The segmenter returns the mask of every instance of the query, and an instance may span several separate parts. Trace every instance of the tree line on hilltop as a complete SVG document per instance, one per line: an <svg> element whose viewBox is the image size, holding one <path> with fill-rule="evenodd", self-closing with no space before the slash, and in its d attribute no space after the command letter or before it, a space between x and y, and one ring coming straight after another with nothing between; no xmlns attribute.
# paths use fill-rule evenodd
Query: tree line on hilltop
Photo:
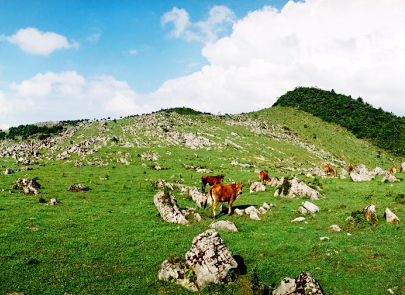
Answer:
<svg viewBox="0 0 405 295"><path fill-rule="evenodd" d="M315 116L319 117L325 121L338 124L353 132L355 136L361 139L369 139L372 143L381 148L390 151L399 156L405 155L405 118L396 116L379 108L377 109L365 102L361 97L354 99L350 96L335 93L335 90L328 91L313 87L298 87L281 96L273 106L295 107L300 110L310 113Z"/></svg>

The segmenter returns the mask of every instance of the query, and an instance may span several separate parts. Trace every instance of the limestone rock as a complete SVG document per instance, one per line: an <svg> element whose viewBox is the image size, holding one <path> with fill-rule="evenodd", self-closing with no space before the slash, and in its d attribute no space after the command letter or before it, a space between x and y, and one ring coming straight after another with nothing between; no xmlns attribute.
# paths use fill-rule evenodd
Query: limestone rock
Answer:
<svg viewBox="0 0 405 295"><path fill-rule="evenodd" d="M385 218L388 223L395 223L400 221L400 219L388 208L386 208L385 213Z"/></svg>
<svg viewBox="0 0 405 295"><path fill-rule="evenodd" d="M250 215L250 219L255 220L261 220L259 216L260 212L253 206L249 206L249 207L245 209L245 213Z"/></svg>
<svg viewBox="0 0 405 295"><path fill-rule="evenodd" d="M348 174L347 170L343 169L341 169L339 173L340 180L341 179L346 179L346 178Z"/></svg>
<svg viewBox="0 0 405 295"><path fill-rule="evenodd" d="M186 266L190 269L194 271L196 278L195 282L199 289L201 289L212 283L221 283L226 277L229 269L237 268L238 264L233 257L231 252L227 247L224 241L218 233L214 230L207 230L193 239L193 240L191 249L185 254L186 260Z"/></svg>
<svg viewBox="0 0 405 295"><path fill-rule="evenodd" d="M296 218L290 222L294 222L292 223L296 222L300 222L305 221L305 218L303 217L298 217Z"/></svg>
<svg viewBox="0 0 405 295"><path fill-rule="evenodd" d="M14 170L10 168L6 168L3 172L4 175L13 174L14 172Z"/></svg>
<svg viewBox="0 0 405 295"><path fill-rule="evenodd" d="M294 177L293 179L289 180L288 179L284 179L283 184L278 186L277 190L276 191L275 196L279 196L289 198L309 196L312 200L318 200L320 195L320 193L316 190L310 187L304 182L299 180L298 178Z"/></svg>
<svg viewBox="0 0 405 295"><path fill-rule="evenodd" d="M237 208L235 210L234 208L234 213L239 216L243 215L245 212L246 211Z"/></svg>
<svg viewBox="0 0 405 295"><path fill-rule="evenodd" d="M397 182L401 181L392 174L388 174L390 173L386 174L384 178L380 181L383 182Z"/></svg>
<svg viewBox="0 0 405 295"><path fill-rule="evenodd" d="M294 291L295 293L296 288L295 279L289 278L284 278L281 282L277 289L272 292L272 295L292 295Z"/></svg>
<svg viewBox="0 0 405 295"><path fill-rule="evenodd" d="M51 198L53 199L50 199L47 205L51 205L52 206L60 204L59 203L59 201L55 198Z"/></svg>
<svg viewBox="0 0 405 295"><path fill-rule="evenodd" d="M365 166L366 165L361 164L353 169L350 173L350 179L355 182L371 181L372 180L375 178L375 174L374 173L370 173Z"/></svg>
<svg viewBox="0 0 405 295"><path fill-rule="evenodd" d="M161 267L158 273L158 278L161 280L173 280L179 285L183 287L192 291L198 291L198 288L194 281L194 274L192 270L188 269L184 266L184 261L181 259L167 259L162 262Z"/></svg>
<svg viewBox="0 0 405 295"><path fill-rule="evenodd" d="M332 225L328 228L331 230L336 232L340 232L341 230L341 228L337 225Z"/></svg>
<svg viewBox="0 0 405 295"><path fill-rule="evenodd" d="M160 190L154 197L154 203L158 210L161 216L166 222L173 223L184 224L182 225L188 224L188 222L180 210L175 197L171 192L166 193Z"/></svg>
<svg viewBox="0 0 405 295"><path fill-rule="evenodd" d="M34 195L38 195L38 188L42 187L41 186L36 180L36 178L29 180L25 178L18 178L15 182L13 188L15 189L19 189L21 190L23 194L28 194L33 193Z"/></svg>
<svg viewBox="0 0 405 295"><path fill-rule="evenodd" d="M300 206L298 210L300 214L303 214L304 215L308 213L308 210L301 206Z"/></svg>
<svg viewBox="0 0 405 295"><path fill-rule="evenodd" d="M266 190L266 186L260 182L255 182L251 184L250 189L250 193L257 192L261 192Z"/></svg>
<svg viewBox="0 0 405 295"><path fill-rule="evenodd" d="M377 215L375 205L371 204L372 205L369 205L362 209L364 210L362 211L367 220L370 221L374 220L377 221Z"/></svg>
<svg viewBox="0 0 405 295"><path fill-rule="evenodd" d="M309 211L309 212L315 214L313 213L319 212L319 207L316 205L310 202L306 201L307 202L303 202L302 204L305 209Z"/></svg>
<svg viewBox="0 0 405 295"><path fill-rule="evenodd" d="M309 274L309 273L305 272L298 275L295 279L289 278L284 278L277 289L272 292L272 295L305 295L309 294L314 295L324 295L324 291L318 282Z"/></svg>
<svg viewBox="0 0 405 295"><path fill-rule="evenodd" d="M218 229L231 232L238 232L238 231L234 223L230 221L224 220L220 220L222 221L217 221L210 224L210 227L214 229Z"/></svg>

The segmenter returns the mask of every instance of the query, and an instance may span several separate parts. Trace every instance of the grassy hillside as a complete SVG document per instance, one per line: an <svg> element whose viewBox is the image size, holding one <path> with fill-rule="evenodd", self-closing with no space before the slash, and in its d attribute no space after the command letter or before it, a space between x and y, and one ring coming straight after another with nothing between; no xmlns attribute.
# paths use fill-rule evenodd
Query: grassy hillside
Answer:
<svg viewBox="0 0 405 295"><path fill-rule="evenodd" d="M364 102L362 98L353 99L349 96L335 93L334 90L328 91L316 88L297 87L297 88L280 97L275 104L281 106L295 107L321 118L325 121L337 123L350 130L359 138L369 139L374 144L381 148L386 149L401 156L405 155L405 117L398 117L391 113L383 111L381 108L377 109Z"/></svg>
<svg viewBox="0 0 405 295"><path fill-rule="evenodd" d="M200 292L204 294L266 294L276 287L283 277L294 277L303 271L309 271L320 283L327 294L385 294L390 287L397 294L405 293L404 256L402 249L405 241L403 224L389 225L383 219L384 208L389 207L402 221L405 217L404 182L390 184L381 182L381 176L372 182L358 183L331 177L310 179L304 176L306 169L331 165L338 171L350 165L364 164L369 168L399 166L403 159L356 137L346 129L290 107L277 106L254 113L220 116L182 110L178 112L171 110L113 121L85 122L69 127L61 134L41 140L30 138L22 142L0 140L0 165L4 168L13 168L17 173L0 176L0 294L22 292L29 294L190 294L182 288L156 279L160 264L169 257L184 256L194 237L210 227L209 209L196 208L203 218L200 222L190 219L190 226L184 226L165 223L160 217L153 203L156 181L160 178L200 188L201 174L189 167L199 167L213 170L212 174L224 173L226 182L258 181L257 170L267 169L271 177L296 176L308 183L315 183L321 187L322 198L315 202L320 208L320 213L307 217L306 223L291 223L292 219L300 215L297 210L303 200L274 197L275 188L268 186L266 192L250 194L248 187L233 206L242 208L250 204L258 207L265 202L277 205L259 221L249 220L247 216L220 215L218 219L232 220L239 229L238 233L219 232L232 253L243 258L248 270L232 284L211 286ZM379 223L370 223L360 219L354 224L345 223L346 216L372 203L376 205L379 217ZM36 178L41 185L39 196L23 195L12 186L19 177ZM180 207L195 207L195 203L187 196L175 191ZM68 186L84 182L91 190L82 192L68 192ZM51 206L38 202L39 198L61 200L59 205ZM327 228L336 223L344 230L333 234ZM329 236L329 241L319 241L321 236ZM396 177L405 177L401 172Z"/></svg>

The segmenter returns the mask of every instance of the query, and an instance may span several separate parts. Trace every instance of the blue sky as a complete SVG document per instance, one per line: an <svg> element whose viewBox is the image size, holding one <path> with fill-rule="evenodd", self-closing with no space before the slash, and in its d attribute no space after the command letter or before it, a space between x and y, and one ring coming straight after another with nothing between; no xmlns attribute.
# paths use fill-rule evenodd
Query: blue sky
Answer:
<svg viewBox="0 0 405 295"><path fill-rule="evenodd" d="M271 106L279 96L297 86L315 86L362 98L373 105L405 116L405 107L401 100L405 97L405 87L403 81L405 65L405 3L400 0L338 0L277 1L267 0L238 1L190 0L178 1L170 0L160 1L54 0L3 0L0 4L0 128L51 120L114 117L154 111L162 108L184 106L213 113L236 113L252 111Z"/></svg>

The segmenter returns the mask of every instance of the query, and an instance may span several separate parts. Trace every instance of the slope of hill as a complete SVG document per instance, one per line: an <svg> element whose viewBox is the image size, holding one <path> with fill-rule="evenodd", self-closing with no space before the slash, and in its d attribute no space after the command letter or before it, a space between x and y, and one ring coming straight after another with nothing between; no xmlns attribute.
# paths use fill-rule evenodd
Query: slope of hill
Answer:
<svg viewBox="0 0 405 295"><path fill-rule="evenodd" d="M390 151L402 156L405 155L405 118L396 116L391 113L385 112L381 108L377 109L366 103L360 97L356 100L352 99L351 96L347 96L340 94L336 94L333 90L327 91L316 88L297 87L295 90L291 91L280 97L274 105L294 107L312 114L328 122L334 122L350 130L359 138L370 139L373 143L379 147Z"/></svg>
<svg viewBox="0 0 405 295"><path fill-rule="evenodd" d="M196 168L209 169L214 174L225 173L225 181L247 182L258 180L257 172L265 168L271 177L295 176L320 189L321 199L315 203L321 208L316 215L305 215L306 223L290 223L299 214L298 209L303 200L274 197L275 188L267 186L265 192L249 193L248 187L233 206L242 209L252 205L258 208L265 202L276 205L257 222L243 216L219 214L219 219L234 221L239 233L219 232L232 252L244 259L246 273L229 275L236 278L234 284L214 285L202 290L201 294L265 294L275 288L284 277L294 277L303 271L310 271L328 294L383 294L389 287L399 293L405 292L404 275L397 270L405 259L402 254L405 228L402 223L391 225L383 221L383 211L388 206L402 221L405 217L404 182L390 183L381 182L382 176L369 183L357 183L331 176L306 178L308 169L332 165L338 172L350 165L364 164L369 168L399 166L402 159L356 137L340 125L329 123L296 108L276 106L253 113L219 116L194 112L187 109L169 110L117 120L83 121L74 126L65 126L63 132L41 140L33 136L25 140L0 140L0 164L2 168L13 168L16 173L0 176L0 294L20 292L31 294L191 294L186 290L169 282L159 282L157 276L161 263L168 258L182 257L188 251L195 236L208 229L212 220L209 209L195 208L202 218L200 222L191 218L188 226L165 223L160 217L153 203L153 197L157 193L156 182L160 179L201 188L201 175ZM375 223L365 221L358 216L355 223L345 223L346 217L372 203L376 205L380 221ZM42 185L37 196L27 196L12 188L15 180L22 178L35 179ZM188 196L177 189L174 193L181 208L197 206ZM81 192L71 192L67 188L81 182L91 189ZM38 200L56 198L61 202L56 206L48 206ZM338 224L343 230L339 233L331 233L328 229L331 224ZM321 236L328 236L331 240L319 241Z"/></svg>

